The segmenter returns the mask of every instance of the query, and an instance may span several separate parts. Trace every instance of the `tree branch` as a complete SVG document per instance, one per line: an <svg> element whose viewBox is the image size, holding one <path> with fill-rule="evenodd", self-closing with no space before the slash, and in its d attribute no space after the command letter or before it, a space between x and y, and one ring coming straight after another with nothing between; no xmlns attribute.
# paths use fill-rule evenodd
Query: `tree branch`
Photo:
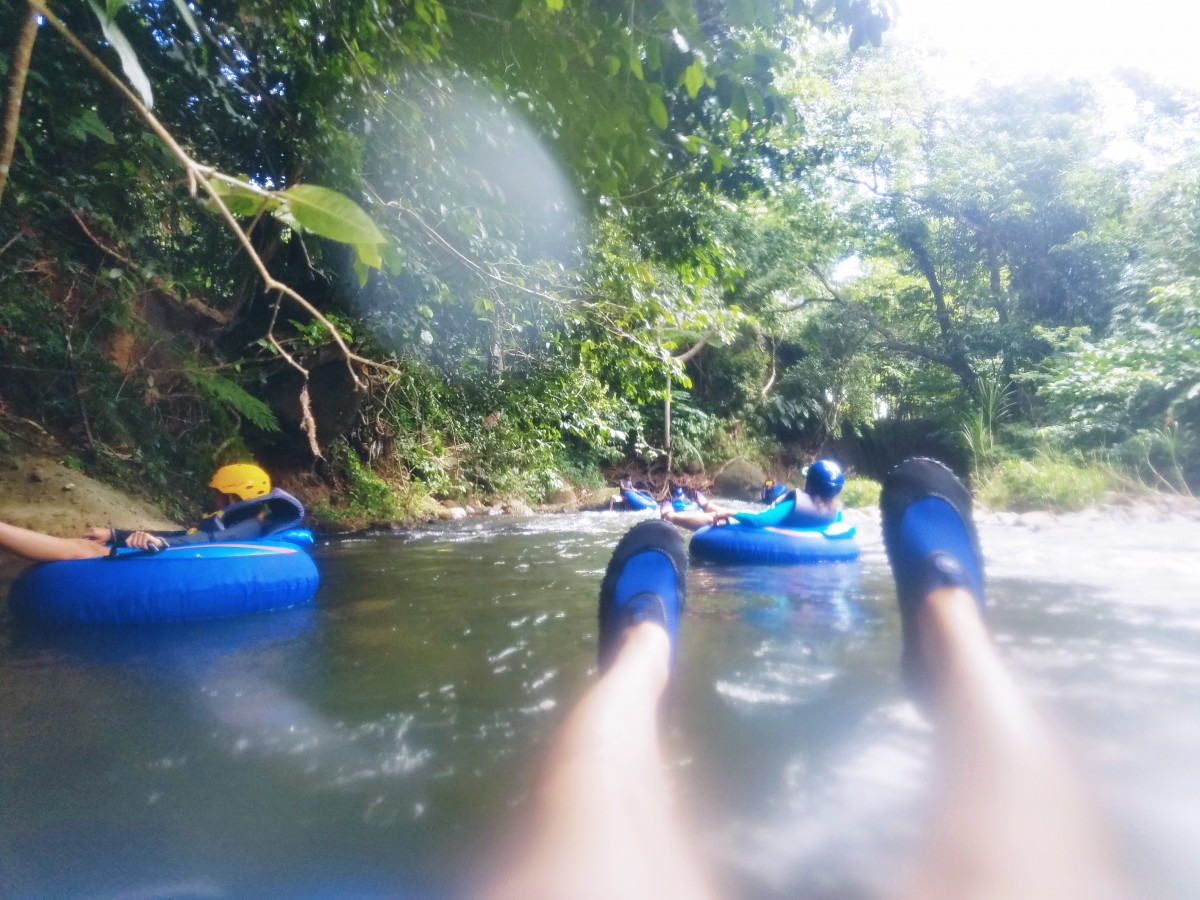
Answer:
<svg viewBox="0 0 1200 900"><path fill-rule="evenodd" d="M0 199L2 199L14 155L22 102L33 47L37 34L38 26L35 8L31 2L28 14L23 23L13 55L12 66L12 76L5 114L3 138L0 144Z"/></svg>
<svg viewBox="0 0 1200 900"><path fill-rule="evenodd" d="M76 211L64 202L60 201L77 223L86 236L97 248L133 269L140 271L141 267L115 249L107 245L94 235Z"/></svg>
<svg viewBox="0 0 1200 900"><path fill-rule="evenodd" d="M760 395L760 399L764 401L767 399L768 395L776 380L777 373L776 343L773 337L770 338L771 344L771 370L769 378L761 390Z"/></svg>
<svg viewBox="0 0 1200 900"><path fill-rule="evenodd" d="M688 350L674 357L674 359L681 363L685 363L691 359L716 336L718 330L716 326L713 326Z"/></svg>
<svg viewBox="0 0 1200 900"><path fill-rule="evenodd" d="M968 389L974 386L977 377L965 356L960 353L945 352L907 341L899 337L882 323L872 310L864 304L852 302L842 297L833 287L816 266L810 264L809 269L830 295L829 299L845 309L861 317L872 331L881 336L882 340L877 346L931 361L944 366L957 375Z"/></svg>
<svg viewBox="0 0 1200 900"><path fill-rule="evenodd" d="M190 193L195 196L199 186L203 189L247 254L263 282L265 293L277 293L276 304L285 296L323 325L340 351L356 388L363 389L365 384L354 367L354 363L398 374L394 367L362 357L351 350L333 323L309 301L292 288L271 275L264 262L214 186L213 181L235 181L239 186L254 190L256 186L233 179L195 161L136 95L51 12L43 0L30 0L31 9L39 14L111 85L122 95L181 165L188 179ZM279 355L303 376L307 390L308 371L275 339L273 331L266 336ZM316 425L309 406L302 401L303 427L310 439L310 445L315 449Z"/></svg>

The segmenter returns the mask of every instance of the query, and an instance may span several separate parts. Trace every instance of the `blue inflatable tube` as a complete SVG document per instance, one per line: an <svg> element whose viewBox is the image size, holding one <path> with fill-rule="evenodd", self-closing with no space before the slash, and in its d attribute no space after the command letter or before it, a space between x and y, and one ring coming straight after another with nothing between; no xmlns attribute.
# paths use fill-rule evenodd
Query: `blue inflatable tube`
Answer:
<svg viewBox="0 0 1200 900"><path fill-rule="evenodd" d="M691 537L690 552L693 557L722 563L781 564L852 560L858 558L860 551L855 537L856 527L843 521L839 515L838 521L821 528L805 529L788 529L776 527L754 527L735 522L701 528Z"/></svg>
<svg viewBox="0 0 1200 900"><path fill-rule="evenodd" d="M622 489L621 494L622 499L629 508L635 510L641 510L658 509L658 504L652 495L645 491L630 489Z"/></svg>
<svg viewBox="0 0 1200 900"><path fill-rule="evenodd" d="M627 507L634 510L647 510L659 508L659 503L650 493L641 490L623 489L620 497ZM676 512L697 511L701 509L699 505L689 500L671 500L671 506Z"/></svg>
<svg viewBox="0 0 1200 900"><path fill-rule="evenodd" d="M177 546L150 553L123 548L115 557L44 563L25 571L10 588L10 605L17 620L47 625L140 625L237 616L299 605L311 600L320 579L314 562L302 546L312 543L311 532L294 530L262 540Z"/></svg>
<svg viewBox="0 0 1200 900"><path fill-rule="evenodd" d="M763 488L760 498L762 503L771 504L778 500L788 493L789 487L783 483L776 483L768 487Z"/></svg>

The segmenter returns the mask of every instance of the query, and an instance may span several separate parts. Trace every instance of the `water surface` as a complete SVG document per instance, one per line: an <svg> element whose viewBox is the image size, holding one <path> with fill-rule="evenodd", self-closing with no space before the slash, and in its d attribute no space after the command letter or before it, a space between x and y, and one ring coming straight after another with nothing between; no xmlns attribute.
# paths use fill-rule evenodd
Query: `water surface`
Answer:
<svg viewBox="0 0 1200 900"><path fill-rule="evenodd" d="M544 741L594 675L596 590L611 548L636 516L599 513L458 523L419 534L364 536L324 542L314 550L323 581L313 606L239 620L154 628L28 632L0 613L0 893L4 897L455 896L500 834L518 818ZM874 526L867 524L861 562L778 568L696 567L665 721L668 762L702 851L733 892L755 897L867 897L909 854L919 829L929 758L930 729L902 695L897 676L899 626L892 585ZM1195 896L1200 886L1195 808L1200 800L1200 594L1195 587L1200 523L1193 519L1123 521L1095 516L1041 529L985 524L992 627L1007 660L1065 731L1081 771L1117 833L1122 852L1154 897Z"/></svg>

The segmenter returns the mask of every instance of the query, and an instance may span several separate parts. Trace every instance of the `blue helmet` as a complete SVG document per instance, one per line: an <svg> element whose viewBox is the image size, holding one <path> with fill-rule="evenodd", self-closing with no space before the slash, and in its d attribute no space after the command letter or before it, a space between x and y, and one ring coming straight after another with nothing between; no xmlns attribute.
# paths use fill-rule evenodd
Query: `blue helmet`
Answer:
<svg viewBox="0 0 1200 900"><path fill-rule="evenodd" d="M819 459L810 466L807 473L804 490L811 496L829 500L837 496L844 486L845 480L844 472L839 464L827 459Z"/></svg>

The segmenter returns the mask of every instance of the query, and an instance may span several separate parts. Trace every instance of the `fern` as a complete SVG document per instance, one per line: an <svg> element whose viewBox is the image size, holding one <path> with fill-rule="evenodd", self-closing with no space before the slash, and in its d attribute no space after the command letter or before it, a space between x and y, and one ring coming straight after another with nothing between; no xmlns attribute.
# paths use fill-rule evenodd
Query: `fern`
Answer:
<svg viewBox="0 0 1200 900"><path fill-rule="evenodd" d="M185 371L185 375L198 394L210 402L225 405L241 418L263 431L274 432L280 431L280 425L275 415L268 405L252 395L234 381L217 374L190 367Z"/></svg>

